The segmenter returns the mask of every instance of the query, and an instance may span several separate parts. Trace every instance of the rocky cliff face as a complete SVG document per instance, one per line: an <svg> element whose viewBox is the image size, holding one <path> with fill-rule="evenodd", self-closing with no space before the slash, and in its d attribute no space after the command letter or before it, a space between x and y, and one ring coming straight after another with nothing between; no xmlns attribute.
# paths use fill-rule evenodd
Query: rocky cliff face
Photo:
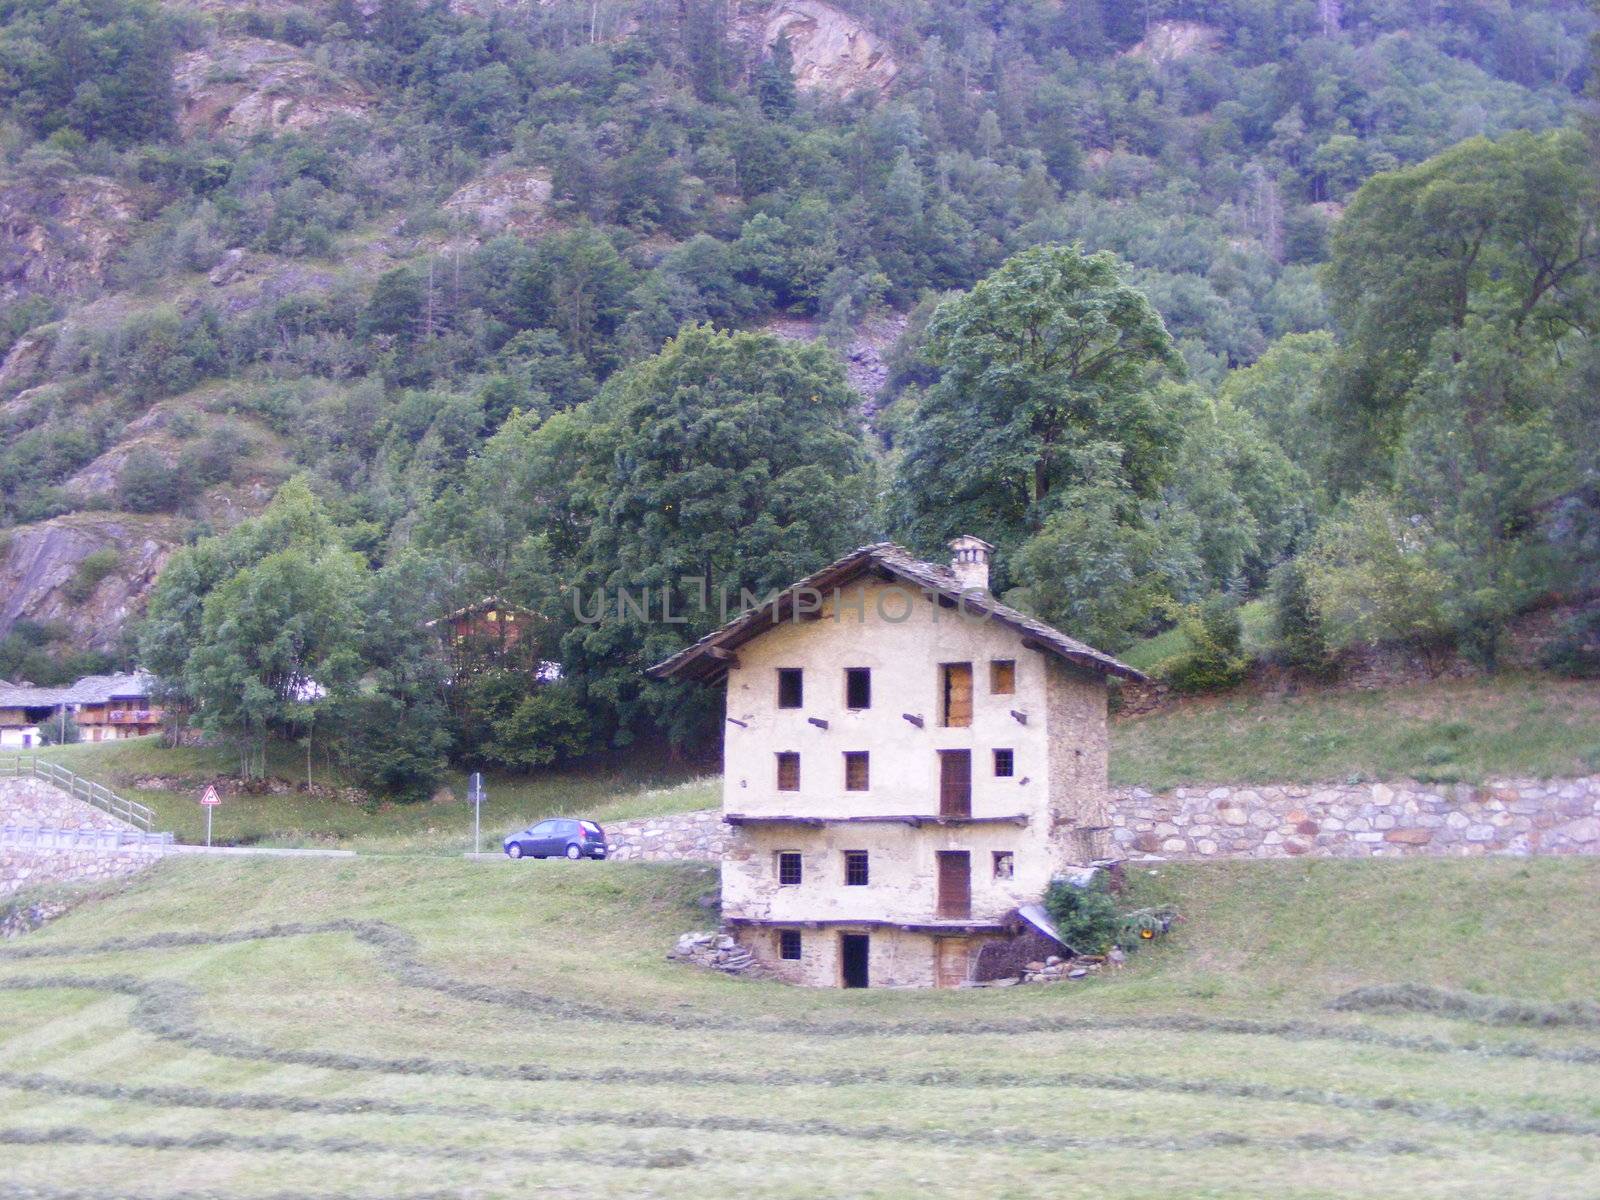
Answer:
<svg viewBox="0 0 1600 1200"><path fill-rule="evenodd" d="M81 512L0 532L0 637L22 618L59 623L72 631L75 645L83 648L114 649L125 623L140 612L162 566L181 542L187 522L176 517ZM69 593L81 563L92 554L109 547L118 555L116 568L95 584L81 602Z"/></svg>
<svg viewBox="0 0 1600 1200"><path fill-rule="evenodd" d="M854 17L822 0L781 0L743 17L742 21L759 21L761 46L769 49L781 36L787 40L793 58L796 87L842 99L860 91L886 92L901 69L885 42Z"/></svg>
<svg viewBox="0 0 1600 1200"><path fill-rule="evenodd" d="M241 139L257 134L307 129L337 117L359 118L372 108L376 99L347 79L317 65L290 45L255 37L227 37L179 57L174 73L181 131L187 135L218 135Z"/></svg>
<svg viewBox="0 0 1600 1200"><path fill-rule="evenodd" d="M73 174L50 174L32 177L0 176L0 300L29 292L74 293L101 282L109 262L126 241L139 214L136 195L127 188L109 179Z"/></svg>

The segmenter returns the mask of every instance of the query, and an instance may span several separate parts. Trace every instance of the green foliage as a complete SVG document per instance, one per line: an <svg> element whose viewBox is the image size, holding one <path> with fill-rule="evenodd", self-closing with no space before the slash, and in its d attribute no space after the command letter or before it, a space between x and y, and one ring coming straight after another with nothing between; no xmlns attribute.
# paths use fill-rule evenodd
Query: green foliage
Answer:
<svg viewBox="0 0 1600 1200"><path fill-rule="evenodd" d="M1184 605L1170 611L1187 647L1184 652L1158 665L1154 673L1180 692L1195 693L1226 690L1242 681L1248 672L1249 660L1242 652L1243 627L1236 602L1227 596L1213 596L1200 605Z"/></svg>
<svg viewBox="0 0 1600 1200"><path fill-rule="evenodd" d="M1432 649L1448 642L1451 631L1448 579L1429 561L1428 540L1423 527L1397 514L1391 502L1377 493L1366 493L1349 501L1341 512L1324 524L1304 557L1305 581L1316 617L1334 648L1401 640Z"/></svg>
<svg viewBox="0 0 1600 1200"><path fill-rule="evenodd" d="M1591 607L1569 618L1541 653L1541 664L1548 669L1576 678L1600 678L1600 607Z"/></svg>
<svg viewBox="0 0 1600 1200"><path fill-rule="evenodd" d="M8 116L40 136L71 130L84 137L122 144L167 136L174 128L175 104L172 82L173 31L170 19L156 4L143 0L13 0L0 8L0 103Z"/></svg>
<svg viewBox="0 0 1600 1200"><path fill-rule="evenodd" d="M1126 910L1111 893L1102 871L1097 873L1089 885L1081 886L1063 879L1053 880L1045 896L1044 904L1065 944L1077 954L1105 954L1116 944L1126 951L1136 951L1140 944L1166 933L1177 915L1170 906Z"/></svg>
<svg viewBox="0 0 1600 1200"><path fill-rule="evenodd" d="M39 729L40 744L49 746L76 744L80 739L80 730L70 713L63 717L58 714L54 717L40 724Z"/></svg>
<svg viewBox="0 0 1600 1200"><path fill-rule="evenodd" d="M115 546L104 546L86 555L79 563L72 576L62 589L69 599L79 603L88 599L101 582L118 568L122 556Z"/></svg>
<svg viewBox="0 0 1600 1200"><path fill-rule="evenodd" d="M193 493L194 477L174 469L174 464L157 452L141 448L129 454L122 467L117 481L116 498L119 507L126 511L139 513L172 512L181 507Z"/></svg>
<svg viewBox="0 0 1600 1200"><path fill-rule="evenodd" d="M1279 661L1314 678L1329 678L1336 672L1337 664L1328 644L1308 582L1304 562L1292 558L1278 566L1272 574L1270 591L1273 608L1273 654Z"/></svg>

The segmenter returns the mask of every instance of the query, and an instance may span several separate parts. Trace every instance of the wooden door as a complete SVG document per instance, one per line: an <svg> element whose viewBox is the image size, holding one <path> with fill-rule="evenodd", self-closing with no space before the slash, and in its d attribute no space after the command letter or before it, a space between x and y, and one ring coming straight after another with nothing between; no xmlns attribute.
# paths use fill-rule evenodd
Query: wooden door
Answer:
<svg viewBox="0 0 1600 1200"><path fill-rule="evenodd" d="M942 664L942 725L949 727L966 727L972 724L973 694L972 663Z"/></svg>
<svg viewBox="0 0 1600 1200"><path fill-rule="evenodd" d="M942 988L957 987L968 979L971 965L971 943L967 938L940 938L935 941L935 985Z"/></svg>
<svg viewBox="0 0 1600 1200"><path fill-rule="evenodd" d="M937 916L941 918L965 918L971 915L970 853L965 851L938 852L938 871Z"/></svg>
<svg viewBox="0 0 1600 1200"><path fill-rule="evenodd" d="M939 750L940 776L940 815L946 817L971 817L972 767L970 750Z"/></svg>

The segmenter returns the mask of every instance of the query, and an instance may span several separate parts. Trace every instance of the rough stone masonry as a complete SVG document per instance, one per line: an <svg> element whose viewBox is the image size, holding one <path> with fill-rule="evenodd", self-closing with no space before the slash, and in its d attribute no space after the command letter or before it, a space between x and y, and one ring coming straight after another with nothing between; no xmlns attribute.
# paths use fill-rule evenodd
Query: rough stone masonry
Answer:
<svg viewBox="0 0 1600 1200"><path fill-rule="evenodd" d="M1384 783L1195 787L1158 793L1142 788L1118 789L1111 794L1112 841L1118 856L1190 859L1229 858L1600 854L1600 775L1566 779L1506 779L1479 785L1393 781ZM606 829L615 861L719 860L729 838L719 810L702 810L611 824Z"/></svg>
<svg viewBox="0 0 1600 1200"><path fill-rule="evenodd" d="M69 882L85 882L113 878L137 872L160 860L161 846L32 845L33 831L42 830L65 834L116 831L137 832L132 826L37 779L23 777L0 780L0 898L30 887Z"/></svg>

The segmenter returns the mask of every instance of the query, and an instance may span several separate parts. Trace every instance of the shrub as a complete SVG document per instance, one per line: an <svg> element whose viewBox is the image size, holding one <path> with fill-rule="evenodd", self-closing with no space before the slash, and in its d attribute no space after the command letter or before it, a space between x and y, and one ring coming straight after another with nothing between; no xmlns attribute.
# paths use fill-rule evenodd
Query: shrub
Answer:
<svg viewBox="0 0 1600 1200"><path fill-rule="evenodd" d="M40 742L44 745L64 745L77 743L80 737L78 728L72 716L68 713L64 718L59 715L39 724Z"/></svg>
<svg viewBox="0 0 1600 1200"><path fill-rule="evenodd" d="M1315 608L1303 565L1295 558L1281 564L1272 574L1270 586L1274 625L1274 654L1282 664L1318 678L1330 678L1337 670L1337 661L1331 651L1320 619Z"/></svg>
<svg viewBox="0 0 1600 1200"><path fill-rule="evenodd" d="M1104 873L1098 873L1088 886L1079 886L1062 878L1053 881L1044 899L1045 908L1055 922L1062 941L1077 954L1103 954L1115 944L1132 951L1141 943L1165 935L1177 915L1172 909L1163 907L1122 910L1109 890Z"/></svg>
<svg viewBox="0 0 1600 1200"><path fill-rule="evenodd" d="M117 500L124 510L138 513L171 512L180 507L189 497L189 477L169 463L160 455L148 450L140 449L130 453L125 463L117 485Z"/></svg>
<svg viewBox="0 0 1600 1200"><path fill-rule="evenodd" d="M1201 604L1175 608L1178 629L1190 648L1157 666L1156 673L1179 692L1194 693L1222 690L1235 686L1244 679L1249 667L1249 658L1242 653L1243 628L1236 602L1231 597L1217 596Z"/></svg>
<svg viewBox="0 0 1600 1200"><path fill-rule="evenodd" d="M1559 633L1545 648L1540 657L1541 665L1552 671L1577 678L1600 678L1600 605L1578 614L1565 623Z"/></svg>
<svg viewBox="0 0 1600 1200"><path fill-rule="evenodd" d="M80 603L87 600L102 580L115 571L120 561L120 555L116 547L106 546L92 552L80 561L72 577L63 586L63 591L71 601Z"/></svg>

